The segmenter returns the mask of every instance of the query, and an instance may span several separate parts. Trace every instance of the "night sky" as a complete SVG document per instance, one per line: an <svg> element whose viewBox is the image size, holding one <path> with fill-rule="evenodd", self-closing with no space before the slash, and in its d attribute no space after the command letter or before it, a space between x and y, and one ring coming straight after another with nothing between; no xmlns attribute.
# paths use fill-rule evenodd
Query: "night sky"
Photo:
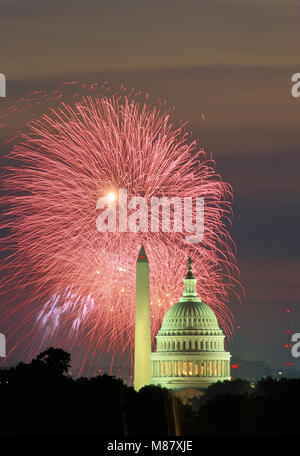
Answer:
<svg viewBox="0 0 300 456"><path fill-rule="evenodd" d="M247 359L264 360L272 367L283 365L287 306L293 310L292 332L300 332L299 296L300 256L299 226L300 222L300 137L299 133L300 99L291 96L291 75L300 71L300 7L297 1L275 0L143 0L73 1L0 0L0 71L7 77L7 99L0 99L0 111L31 91L54 89L64 80L95 81L109 80L112 88L118 89L121 84L147 92L155 99L167 99L169 104L176 106L175 118L187 120L195 136L206 150L212 150L218 172L234 189L234 223L232 234L237 246L237 259L245 292L241 306L234 301L231 307L238 327L234 342L229 346L230 351ZM203 112L206 119L205 125L200 117ZM294 364L300 369L300 357ZM1 154L6 151L2 143Z"/></svg>

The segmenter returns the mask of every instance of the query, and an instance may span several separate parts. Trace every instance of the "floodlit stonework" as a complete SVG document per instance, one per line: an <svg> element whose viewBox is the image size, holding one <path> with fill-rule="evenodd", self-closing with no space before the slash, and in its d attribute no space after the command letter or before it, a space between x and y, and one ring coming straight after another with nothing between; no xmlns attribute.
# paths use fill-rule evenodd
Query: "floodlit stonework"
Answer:
<svg viewBox="0 0 300 456"><path fill-rule="evenodd" d="M151 379L150 383L178 391L187 388L195 388L204 389L213 383L219 381L230 380L230 353L224 350L224 335L218 324L217 318L211 308L202 302L196 291L196 280L192 272L190 257L188 263L188 271L184 281L184 293L181 299L168 310L163 320L161 328L156 336L157 344L157 351L151 354Z"/></svg>

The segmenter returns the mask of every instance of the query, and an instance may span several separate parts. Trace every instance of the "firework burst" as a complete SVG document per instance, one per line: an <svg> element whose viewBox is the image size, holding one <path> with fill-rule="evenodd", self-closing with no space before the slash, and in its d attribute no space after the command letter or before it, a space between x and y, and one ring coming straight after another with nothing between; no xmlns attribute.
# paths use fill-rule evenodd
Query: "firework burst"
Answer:
<svg viewBox="0 0 300 456"><path fill-rule="evenodd" d="M234 287L234 265L233 244L226 227L231 216L231 188L215 173L214 164L198 146L184 126L176 127L172 124L168 110L158 108L127 94L112 96L93 94L83 97L78 95L73 103L62 103L60 94L55 94L56 106L30 120L18 135L8 157L11 163L4 179L5 195L3 199L5 218L2 226L8 233L1 243L8 251L4 266L6 273L1 289L17 290L23 301L15 296L15 303L8 301L2 317L10 326L6 334L18 335L18 344L26 348L29 357L51 343L71 351L75 347L84 347L74 362L83 366L86 362L96 370L101 363L101 355L107 351L113 356L132 352L134 331L135 263L141 244L145 245L150 264L152 336L156 334L166 310L181 296L187 255L190 254L194 262L194 272L198 279L198 291L204 302L213 308L227 336L232 336L232 316L228 307L229 293ZM205 235L201 244L188 244L182 233L130 233L101 233L96 230L97 199L110 193L117 194L119 189L126 189L128 197L143 196L149 202L152 196L205 197ZM22 324L17 316L22 314Z"/></svg>

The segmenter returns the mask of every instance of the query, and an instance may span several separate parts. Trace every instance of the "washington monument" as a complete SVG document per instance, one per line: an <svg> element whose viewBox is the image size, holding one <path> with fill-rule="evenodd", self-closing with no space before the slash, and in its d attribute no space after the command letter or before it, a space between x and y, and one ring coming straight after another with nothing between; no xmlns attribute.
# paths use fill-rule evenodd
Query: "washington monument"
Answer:
<svg viewBox="0 0 300 456"><path fill-rule="evenodd" d="M136 268L136 296L135 319L135 338L134 361L134 388L137 391L144 386L150 383L150 376L151 335L150 310L149 272L149 264L144 247L142 246L137 259Z"/></svg>

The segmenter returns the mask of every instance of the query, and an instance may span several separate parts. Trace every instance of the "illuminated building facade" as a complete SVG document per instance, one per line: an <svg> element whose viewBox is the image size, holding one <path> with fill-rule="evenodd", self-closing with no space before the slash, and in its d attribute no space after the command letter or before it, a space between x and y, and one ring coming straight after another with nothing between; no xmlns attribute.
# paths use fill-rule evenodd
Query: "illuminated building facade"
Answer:
<svg viewBox="0 0 300 456"><path fill-rule="evenodd" d="M168 310L163 320L161 328L156 336L157 344L157 350L151 354L151 384L159 384L163 387L175 390L190 388L206 388L213 383L219 381L230 380L230 353L224 350L224 335L218 324L217 318L211 308L202 302L196 291L196 280L192 272L190 257L188 263L188 271L184 281L184 293L181 299Z"/></svg>

